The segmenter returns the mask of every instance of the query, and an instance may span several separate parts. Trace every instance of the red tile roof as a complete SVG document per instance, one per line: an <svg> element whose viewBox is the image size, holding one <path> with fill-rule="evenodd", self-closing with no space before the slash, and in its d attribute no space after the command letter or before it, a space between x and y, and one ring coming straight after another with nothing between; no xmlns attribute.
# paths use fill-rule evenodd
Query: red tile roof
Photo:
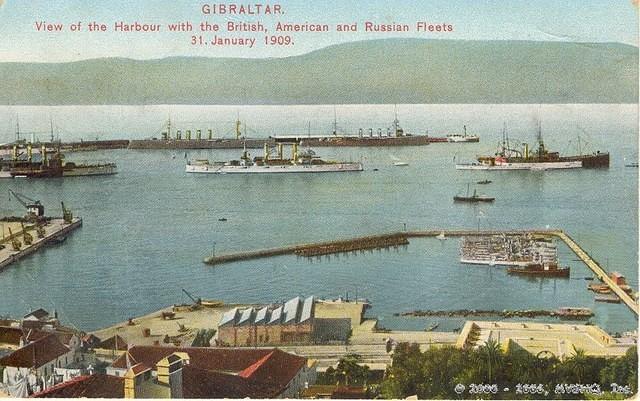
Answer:
<svg viewBox="0 0 640 401"><path fill-rule="evenodd" d="M248 397L257 398L271 398L282 393L291 381L307 363L306 358L287 353L277 349L247 349L170 347L148 346L134 346L128 352L130 363L136 364L141 363L147 366L154 366L162 359L176 352L186 352L191 360L185 367L187 373L192 375L193 383L197 382L196 378L208 374L212 377L211 384L204 383L191 390L185 385L185 398L224 398L230 395L225 395L227 390L236 398ZM115 368L127 369L126 355L121 355L111 366ZM186 391L193 391L190 397ZM229 387L225 388L226 382ZM251 393L255 391L260 393Z"/></svg>
<svg viewBox="0 0 640 401"><path fill-rule="evenodd" d="M261 363L255 367L248 377L253 381L267 383L276 383L280 385L280 390L283 391L292 379L296 376L298 372L306 366L307 362L306 358L287 353L276 348L269 357Z"/></svg>
<svg viewBox="0 0 640 401"><path fill-rule="evenodd" d="M42 392L32 395L33 398L124 398L124 379L121 377L111 376L103 374L95 374L90 376L81 376L52 387Z"/></svg>
<svg viewBox="0 0 640 401"><path fill-rule="evenodd" d="M217 371L222 371L239 372L245 369L272 351L271 349L241 349L219 348L206 348L163 346L133 346L128 352L131 364L141 363L155 368L156 364L162 359L176 352L186 352L190 358L190 365L208 370ZM127 365L126 356L122 355L112 363L112 367L126 369Z"/></svg>
<svg viewBox="0 0 640 401"><path fill-rule="evenodd" d="M258 383L236 375L225 373L210 371L188 365L183 367L182 375L183 389L183 397L191 399L196 398L214 398L218 399L227 398L275 398L280 392L277 386L269 383Z"/></svg>
<svg viewBox="0 0 640 401"><path fill-rule="evenodd" d="M118 350L123 351L128 349L128 345L126 341L118 335L116 335L106 339L97 345L95 348L114 350Z"/></svg>
<svg viewBox="0 0 640 401"><path fill-rule="evenodd" d="M11 344L17 346L20 344L20 340L23 335L22 329L13 327L0 327L0 343L5 344Z"/></svg>
<svg viewBox="0 0 640 401"><path fill-rule="evenodd" d="M65 345L60 342L56 335L52 334L37 341L31 343L0 359L0 366L23 367L29 368L33 367L38 368L63 355L71 351Z"/></svg>

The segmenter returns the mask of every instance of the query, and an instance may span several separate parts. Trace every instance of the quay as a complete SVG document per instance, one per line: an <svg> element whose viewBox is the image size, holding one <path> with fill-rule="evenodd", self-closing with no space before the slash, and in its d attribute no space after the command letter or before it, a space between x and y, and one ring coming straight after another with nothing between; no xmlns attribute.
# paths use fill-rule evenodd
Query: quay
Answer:
<svg viewBox="0 0 640 401"><path fill-rule="evenodd" d="M433 237L443 238L450 237L503 235L522 235L529 234L537 236L555 237L563 241L598 278L607 284L618 297L638 316L638 303L612 280L604 269L568 235L559 229L507 230L487 230L457 229L451 230L435 229L432 230L404 231L372 236L367 236L316 243L293 245L267 249L226 254L218 256L212 255L204 259L204 263L214 265L283 255L296 254L302 256L315 256L369 249L377 249L408 244L408 238Z"/></svg>
<svg viewBox="0 0 640 401"><path fill-rule="evenodd" d="M551 230L539 230L535 231L517 230L506 231L490 230L429 230L425 231L408 231L361 237L316 243L301 244L258 250L219 255L213 255L205 258L204 263L214 265L254 259L292 254L308 257L372 249L387 248L392 246L409 245L408 238L415 237L435 237L442 235L453 237L466 236L501 235L520 235L529 233L540 235L553 235L555 231Z"/></svg>
<svg viewBox="0 0 640 401"><path fill-rule="evenodd" d="M60 241L73 231L82 226L82 218L73 218L70 223L66 223L63 218L52 218L44 228L45 232L44 237L40 238L36 235L32 235L34 241L29 245L22 243L21 250L14 250L11 244L11 239L15 238L23 242L24 232L21 230L10 236L5 237L4 242L0 241L4 248L0 250L0 271L15 262L35 252L42 247ZM32 229L35 233L35 227L29 226L24 229Z"/></svg>
<svg viewBox="0 0 640 401"><path fill-rule="evenodd" d="M369 236L350 239L331 241L316 243L295 245L252 251L242 252L217 256L212 255L204 259L204 263L214 265L239 261L291 254L295 254L299 256L308 257L370 249L376 249L409 245L407 233L401 232L374 236Z"/></svg>
<svg viewBox="0 0 640 401"><path fill-rule="evenodd" d="M612 280L604 269L585 251L568 235L562 231L558 231L554 235L564 241L571 250L596 274L598 278L608 285L611 290L638 316L638 304L632 297L619 287L617 283Z"/></svg>

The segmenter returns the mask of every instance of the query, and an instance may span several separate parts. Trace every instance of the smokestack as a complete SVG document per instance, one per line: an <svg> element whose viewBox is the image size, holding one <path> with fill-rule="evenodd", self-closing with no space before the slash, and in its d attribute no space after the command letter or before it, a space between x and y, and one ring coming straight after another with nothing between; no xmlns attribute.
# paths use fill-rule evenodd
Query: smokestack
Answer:
<svg viewBox="0 0 640 401"><path fill-rule="evenodd" d="M201 139L201 131L199 128L196 132L196 138L199 142Z"/></svg>
<svg viewBox="0 0 640 401"><path fill-rule="evenodd" d="M212 129L208 129L208 138L210 141L213 137Z"/></svg>

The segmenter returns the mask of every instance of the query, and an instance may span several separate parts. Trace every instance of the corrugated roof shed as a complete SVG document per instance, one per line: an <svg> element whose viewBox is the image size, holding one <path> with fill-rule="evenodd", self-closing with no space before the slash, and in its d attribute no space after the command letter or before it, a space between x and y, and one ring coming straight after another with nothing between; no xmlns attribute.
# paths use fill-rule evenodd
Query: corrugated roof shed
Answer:
<svg viewBox="0 0 640 401"><path fill-rule="evenodd" d="M243 310L238 321L237 325L249 324L253 321L251 319L253 315L254 310L253 308L250 308Z"/></svg>
<svg viewBox="0 0 640 401"><path fill-rule="evenodd" d="M265 307L257 311L255 318L254 323L258 324L262 324L267 322L268 308L269 307Z"/></svg>
<svg viewBox="0 0 640 401"><path fill-rule="evenodd" d="M284 303L284 323L291 323L296 321L301 300L300 297L296 297Z"/></svg>
<svg viewBox="0 0 640 401"><path fill-rule="evenodd" d="M315 297L311 296L304 300L301 313L299 322L304 322L312 318L313 316L313 312L314 298Z"/></svg>
<svg viewBox="0 0 640 401"><path fill-rule="evenodd" d="M218 326L222 326L228 324L232 322L235 324L236 317L238 313L238 308L233 308L233 309L224 313Z"/></svg>
<svg viewBox="0 0 640 401"><path fill-rule="evenodd" d="M271 316L268 323L271 324L279 324L281 321L282 316L283 312L283 307L281 306L271 311Z"/></svg>

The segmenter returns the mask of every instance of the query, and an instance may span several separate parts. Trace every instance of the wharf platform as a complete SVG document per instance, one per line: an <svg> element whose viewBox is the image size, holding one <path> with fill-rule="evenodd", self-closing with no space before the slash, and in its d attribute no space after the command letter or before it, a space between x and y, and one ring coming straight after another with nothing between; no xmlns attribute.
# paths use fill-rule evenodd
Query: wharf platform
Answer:
<svg viewBox="0 0 640 401"><path fill-rule="evenodd" d="M493 230L454 229L434 229L426 230L405 231L324 242L293 245L259 250L233 253L217 256L213 255L204 259L204 263L214 265L291 254L297 254L303 256L315 256L335 253L352 252L359 250L385 248L390 246L407 245L409 238L432 237L445 237L504 235L519 235L530 234L535 236L554 237L564 242L598 278L605 282L612 290L637 316L639 308L637 302L614 282L603 268L567 234L562 229Z"/></svg>
<svg viewBox="0 0 640 401"><path fill-rule="evenodd" d="M16 232L11 236L5 237L4 241L0 241L4 248L0 250L0 271L15 262L35 252L42 247L56 242L78 228L82 226L82 218L74 218L70 224L65 223L62 218L52 218L45 227L45 234L44 238L38 238L35 231L35 227L29 226L25 227L33 237L33 241L31 245L25 245L23 239L23 231ZM14 250L11 243L11 238L18 238L22 244L21 249L17 251Z"/></svg>

